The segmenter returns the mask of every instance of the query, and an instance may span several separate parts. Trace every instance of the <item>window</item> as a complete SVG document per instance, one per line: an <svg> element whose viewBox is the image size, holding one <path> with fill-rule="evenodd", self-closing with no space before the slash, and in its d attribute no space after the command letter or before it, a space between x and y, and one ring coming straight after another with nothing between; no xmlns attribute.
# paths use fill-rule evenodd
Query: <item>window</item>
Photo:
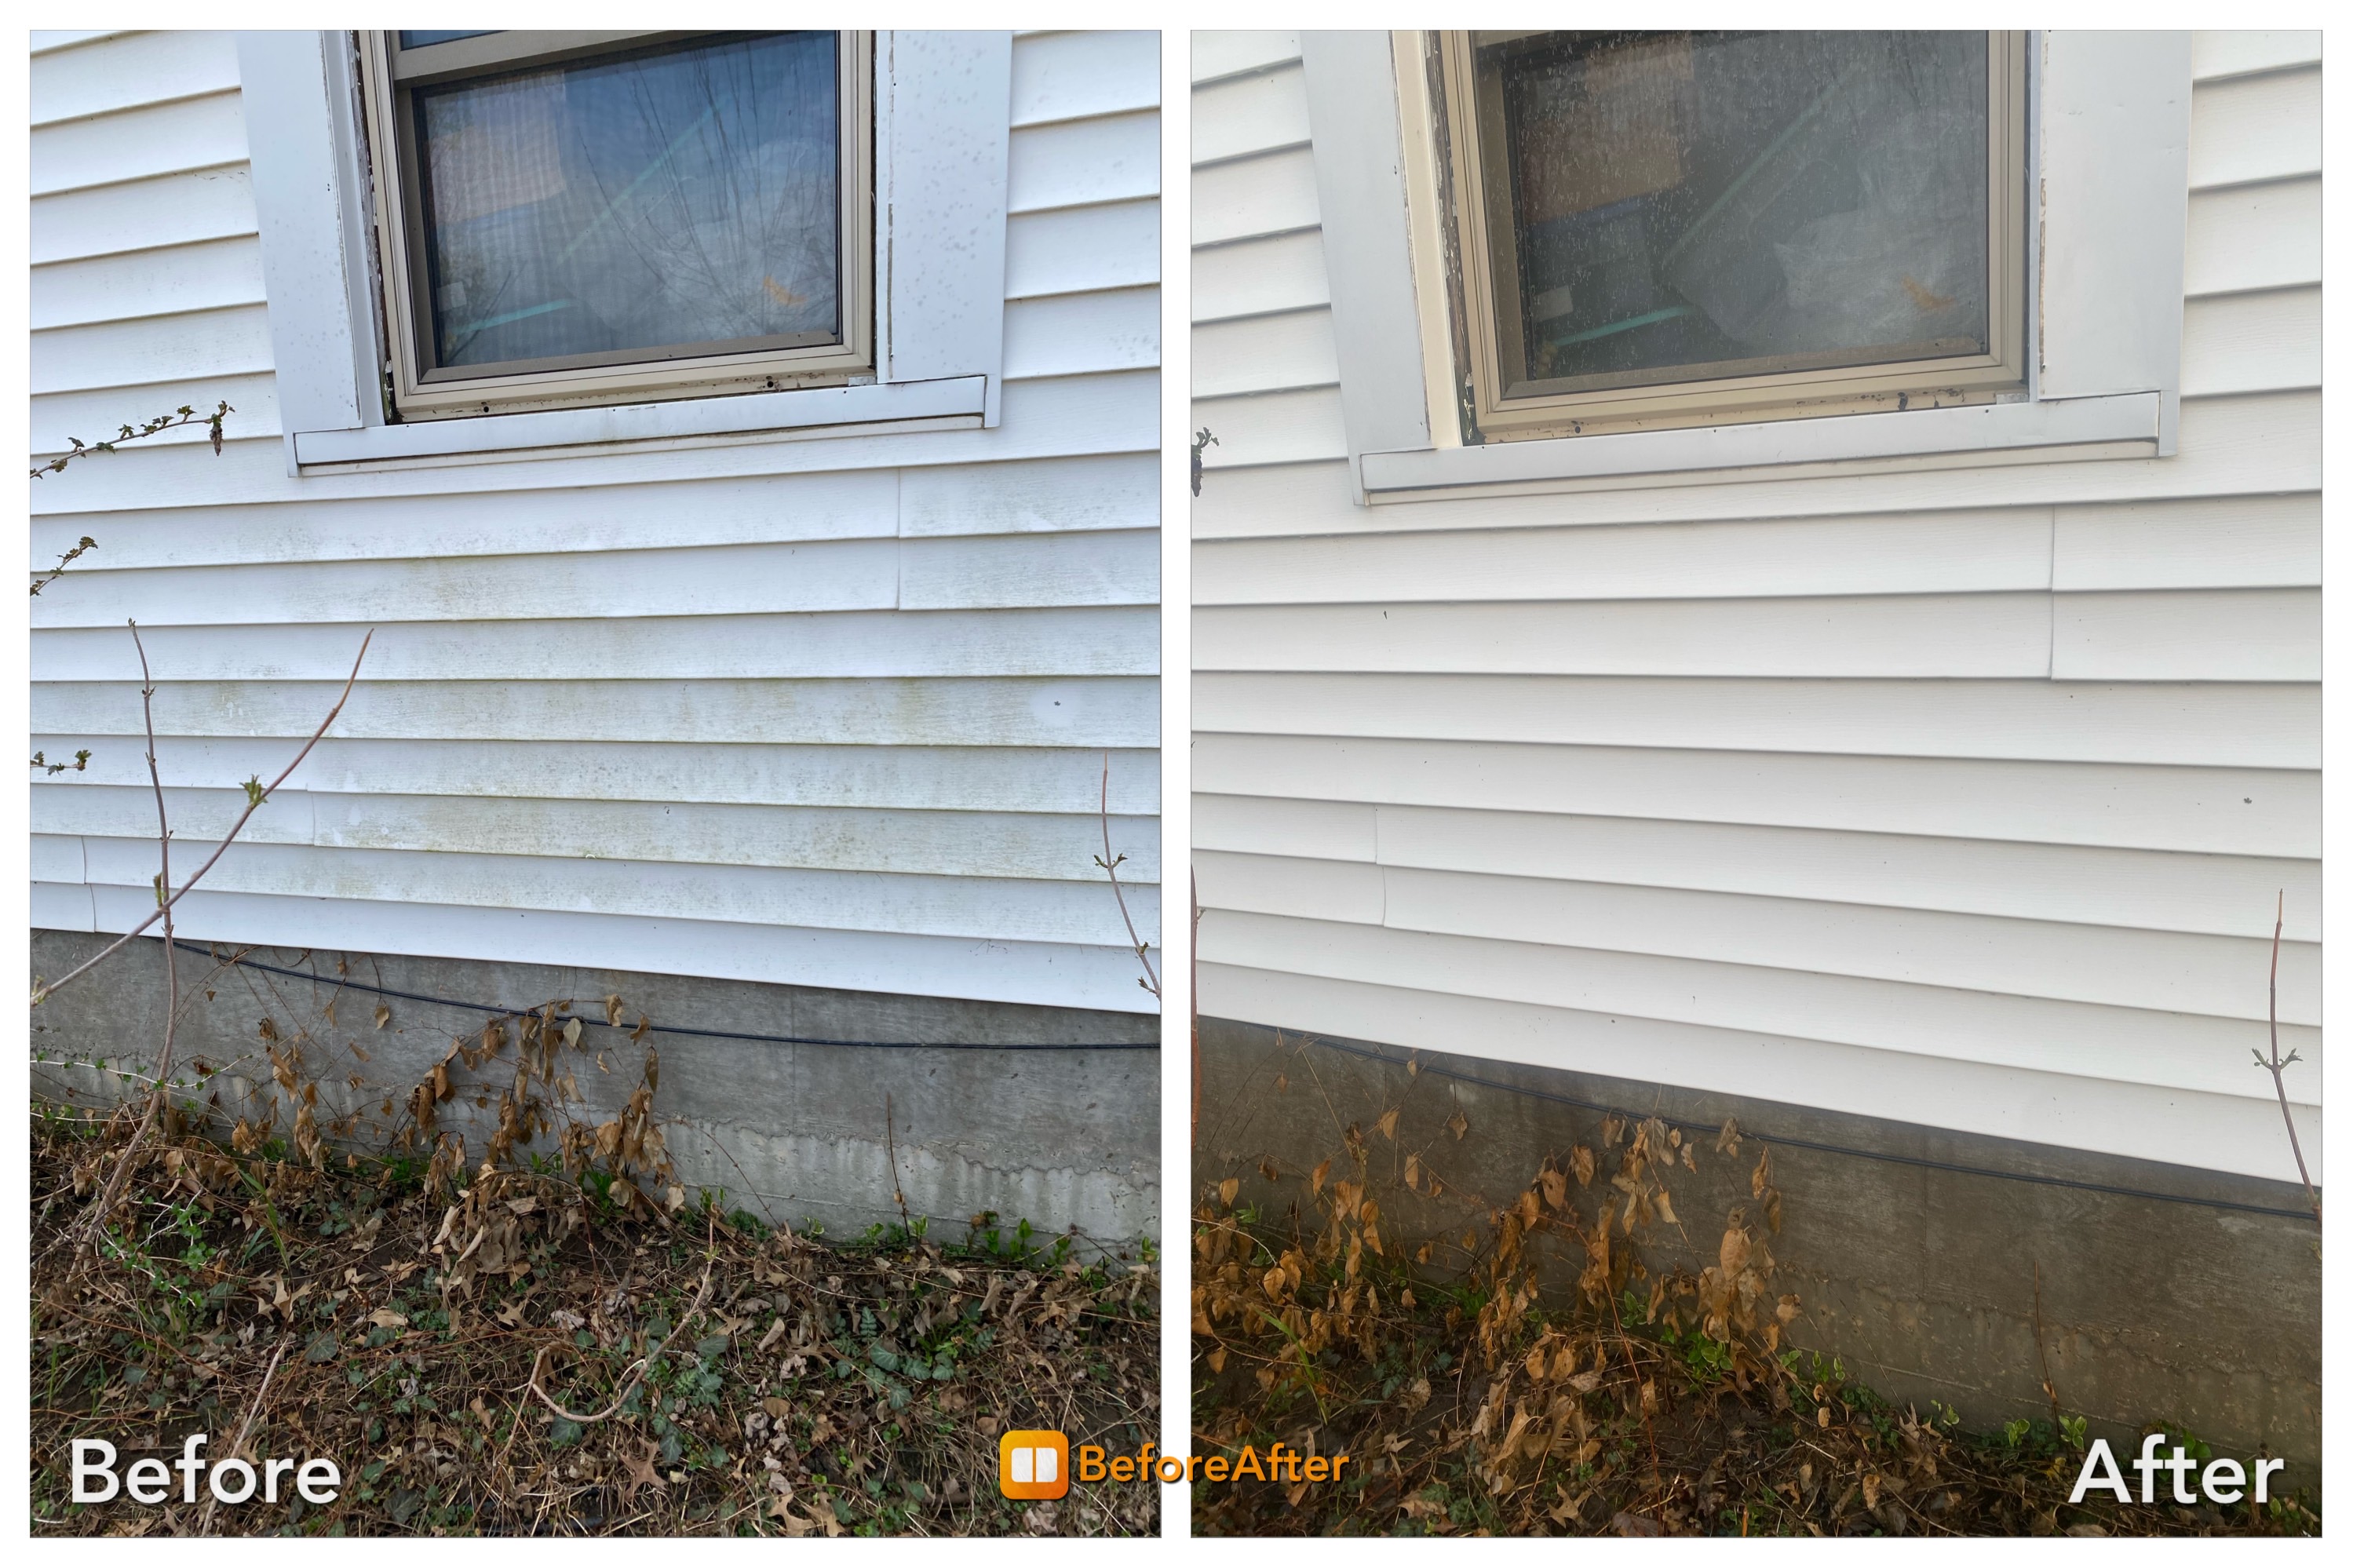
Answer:
<svg viewBox="0 0 2353 1568"><path fill-rule="evenodd" d="M406 32L364 34L361 46L393 404L406 420L843 383L872 375L871 44L860 32L694 33Z"/></svg>
<svg viewBox="0 0 2353 1568"><path fill-rule="evenodd" d="M1480 32L1435 35L1432 54L1460 402L1466 442L1989 402L2025 386L2025 53L2023 35L1950 32Z"/></svg>

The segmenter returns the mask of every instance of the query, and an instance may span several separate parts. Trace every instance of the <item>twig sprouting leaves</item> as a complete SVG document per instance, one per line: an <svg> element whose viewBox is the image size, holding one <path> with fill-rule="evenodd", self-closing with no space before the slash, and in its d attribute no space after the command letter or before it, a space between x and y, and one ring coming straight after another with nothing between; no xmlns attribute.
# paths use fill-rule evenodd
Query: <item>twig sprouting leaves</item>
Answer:
<svg viewBox="0 0 2353 1568"><path fill-rule="evenodd" d="M81 537L76 545L62 554L57 566L34 578L30 585L30 596L38 596L47 585L63 574L75 560L85 552L97 547L94 539L86 535ZM38 477L42 470L35 469L35 477Z"/></svg>
<svg viewBox="0 0 2353 1568"><path fill-rule="evenodd" d="M1113 855L1109 835L1107 812L1109 751L1104 751L1099 813L1103 840L1103 854L1095 858L1095 864L1106 872L1128 932L1130 942L1145 972L1137 984L1157 999L1162 994L1160 983L1150 959L1148 946L1138 935L1116 875L1116 867L1126 859L1124 854Z"/></svg>
<svg viewBox="0 0 2353 1568"><path fill-rule="evenodd" d="M224 442L223 426L227 416L236 411L223 400L213 414L199 416L191 405L182 405L171 413L152 418L137 427L125 424L112 438L88 445L79 437L68 437L70 450L28 470L35 480L65 469L74 459L114 451L123 444L150 437L175 428L199 424L206 426L214 454L219 455Z"/></svg>
<svg viewBox="0 0 2353 1568"><path fill-rule="evenodd" d="M43 770L51 776L65 771L85 772L88 762L93 753L86 748L77 752L72 762L48 762L43 751L37 751L30 760L30 766Z"/></svg>
<svg viewBox="0 0 2353 1568"><path fill-rule="evenodd" d="M167 430L200 422L192 405L182 405L171 414L157 416L142 426L121 426L114 439L88 446L78 437L69 437L72 451L30 468L30 477L37 480L51 472L61 472L73 458L114 450L122 442L139 440ZM29 596L38 596L84 553L97 548L94 538L84 534L74 546L62 553L56 566L34 576L29 586ZM218 457L223 447L223 427L226 416L236 410L223 399L215 412L200 420L207 426L212 450ZM45 768L51 776L67 769L69 764L48 763L41 753L36 752L32 765ZM90 752L87 749L77 753L72 771L85 771Z"/></svg>
<svg viewBox="0 0 2353 1568"><path fill-rule="evenodd" d="M2293 1048L2283 1058L2280 1053L2277 1031L2277 974L2280 941L2284 926L2284 889L2279 894L2272 951L2269 990L2270 1058L2260 1052L2253 1053L2255 1064L2271 1073L2298 1172L2318 1227L2322 1220L2321 1203L2308 1173L2284 1089L2283 1072L2301 1058Z"/></svg>

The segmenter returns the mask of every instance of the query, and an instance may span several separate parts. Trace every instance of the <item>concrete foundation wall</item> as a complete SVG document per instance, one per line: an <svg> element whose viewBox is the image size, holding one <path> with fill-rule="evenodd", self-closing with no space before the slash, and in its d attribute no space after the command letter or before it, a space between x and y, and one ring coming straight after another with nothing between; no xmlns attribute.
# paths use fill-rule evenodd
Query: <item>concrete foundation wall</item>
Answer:
<svg viewBox="0 0 2353 1568"><path fill-rule="evenodd" d="M1644 1082L1424 1053L1413 1077L1403 1050L1206 1018L1201 1022L1202 1091L1193 1176L1197 1192L1240 1176L1242 1198L1282 1212L1308 1201L1303 1173L1329 1154L1345 1169L1343 1128L1357 1123L1373 1149L1371 1176L1388 1229L1409 1241L1461 1231L1471 1210L1514 1200L1548 1155L1598 1141L1600 1115L1560 1098L1717 1128L1729 1117L1772 1146L1773 1180L1785 1195L1775 1289L1799 1293L1805 1307L1789 1335L1895 1401L1943 1400L1981 1430L2019 1416L2048 1416L2042 1357L2066 1410L2092 1417L2094 1435L2120 1436L2153 1423L2197 1434L2222 1452L2270 1451L2291 1461L2290 1484L2318 1484L2321 1396L2320 1238L2299 1188L2182 1166L2114 1158ZM1713 1261L1727 1209L1748 1195L1755 1142L1737 1159L1713 1155L1714 1138L1699 1138L1698 1169L1666 1178L1682 1224L1647 1232L1643 1251L1653 1265L1696 1269ZM2173 1202L1793 1147L1780 1138L1959 1166L2210 1201ZM1469 1201L1420 1199L1398 1178L1412 1151ZM1373 1130L1389 1107L1403 1108L1393 1142ZM1469 1128L1459 1141L1444 1125L1459 1108ZM1271 1184L1256 1168L1271 1156L1282 1174Z"/></svg>
<svg viewBox="0 0 2353 1568"><path fill-rule="evenodd" d="M1049 1235L1073 1230L1110 1250L1159 1231L1158 1051L786 1045L657 1033L632 1046L626 1034L642 1014L658 1026L769 1036L1002 1046L1082 1042L1139 1045L1157 1040L1158 1019L1128 1014L817 989L611 971L356 953L251 951L251 960L322 977L326 984L221 963L184 948L178 956L183 1002L176 1058L217 1069L206 1089L228 1110L274 1092L259 1028L267 1016L283 1037L301 1039L306 1072L320 1080L322 1114L362 1109L367 1127L381 1127L459 1035L475 1035L494 1013L567 998L590 1024L575 1075L586 1115L610 1117L638 1081L645 1044L661 1053L655 1111L682 1183L724 1190L730 1204L798 1228L813 1218L839 1236L899 1218L894 1190L939 1239L961 1238L968 1217L986 1209ZM88 1101L121 1092L92 1062L142 1071L161 1040L164 992L162 944L142 939L33 1012L34 1092ZM495 1095L512 1077L512 1059L457 1076L461 1092L440 1109L444 1126L465 1132L476 1159L493 1118L471 1105L474 1082ZM83 933L35 931L34 973L57 978L112 939ZM334 988L345 983L450 1000L447 1005ZM624 1030L600 1028L604 997L624 998ZM392 1011L382 1029L373 1020L379 1003Z"/></svg>

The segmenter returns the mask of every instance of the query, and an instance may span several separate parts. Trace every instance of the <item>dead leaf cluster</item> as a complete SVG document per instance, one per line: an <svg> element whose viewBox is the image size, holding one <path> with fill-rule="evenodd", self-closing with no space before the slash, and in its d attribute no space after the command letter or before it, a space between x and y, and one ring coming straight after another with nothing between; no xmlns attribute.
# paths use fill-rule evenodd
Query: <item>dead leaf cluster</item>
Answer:
<svg viewBox="0 0 2353 1568"><path fill-rule="evenodd" d="M1340 1146L1309 1170L1259 1163L1267 1187L1245 1203L1238 1175L1210 1184L1193 1215L1196 1452L1238 1455L1246 1447L1352 1456L1343 1483L1323 1487L1250 1481L1196 1488L1195 1529L1208 1534L1629 1535L2194 1534L2317 1532L2310 1500L2291 1500L2269 1511L2065 1503L2080 1456L2044 1423L1994 1437L1964 1433L1949 1412L1902 1409L1784 1342L1803 1304L1777 1287L1773 1246L1785 1219L1769 1148L1728 1123L1705 1140L1655 1117L1600 1117L1590 1137L1546 1160L1518 1193L1490 1202L1444 1173L1448 1151L1472 1131L1459 1106L1426 1147L1397 1148L1398 1111L1340 1129ZM1736 1163L1748 1195L1725 1212L1712 1260L1695 1272L1648 1264L1643 1243L1663 1226L1689 1247L1669 1180L1709 1158ZM1451 1200L1462 1223L1410 1238L1381 1217L1385 1164L1428 1214Z"/></svg>

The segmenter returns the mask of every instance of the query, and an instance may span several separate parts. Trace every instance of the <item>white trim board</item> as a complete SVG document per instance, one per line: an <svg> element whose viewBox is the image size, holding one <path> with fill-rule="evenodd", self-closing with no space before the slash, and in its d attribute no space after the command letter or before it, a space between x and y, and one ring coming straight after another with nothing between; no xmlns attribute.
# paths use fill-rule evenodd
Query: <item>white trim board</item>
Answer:
<svg viewBox="0 0 2353 1568"><path fill-rule="evenodd" d="M1936 461L2035 461L2160 455L2160 395L2150 392L2045 402L1997 404L1628 433L1576 439L1494 442L1484 446L1362 452L1357 458L1368 500L1430 500L1430 492L1460 489L1503 494L1501 487L1615 488L1630 480L1680 484L1843 475L1930 466Z"/></svg>
<svg viewBox="0 0 2353 1568"><path fill-rule="evenodd" d="M560 448L672 441L720 436L807 430L836 436L856 433L844 426L954 420L960 428L976 427L987 408L987 377L973 376L940 381L800 389L722 397L487 416L289 434L300 468L321 466L466 455L516 455Z"/></svg>
<svg viewBox="0 0 2353 1568"><path fill-rule="evenodd" d="M1340 398L1350 466L1360 502L1461 493L1536 492L2175 455L2179 409L2190 79L2188 33L2063 31L2035 34L2031 56L2030 265L2032 389L2016 401L1993 405L1461 446L1447 412L1444 311L1430 163L1427 95L1419 90L1417 34L1303 33L1302 53L1335 330L1342 347Z"/></svg>

